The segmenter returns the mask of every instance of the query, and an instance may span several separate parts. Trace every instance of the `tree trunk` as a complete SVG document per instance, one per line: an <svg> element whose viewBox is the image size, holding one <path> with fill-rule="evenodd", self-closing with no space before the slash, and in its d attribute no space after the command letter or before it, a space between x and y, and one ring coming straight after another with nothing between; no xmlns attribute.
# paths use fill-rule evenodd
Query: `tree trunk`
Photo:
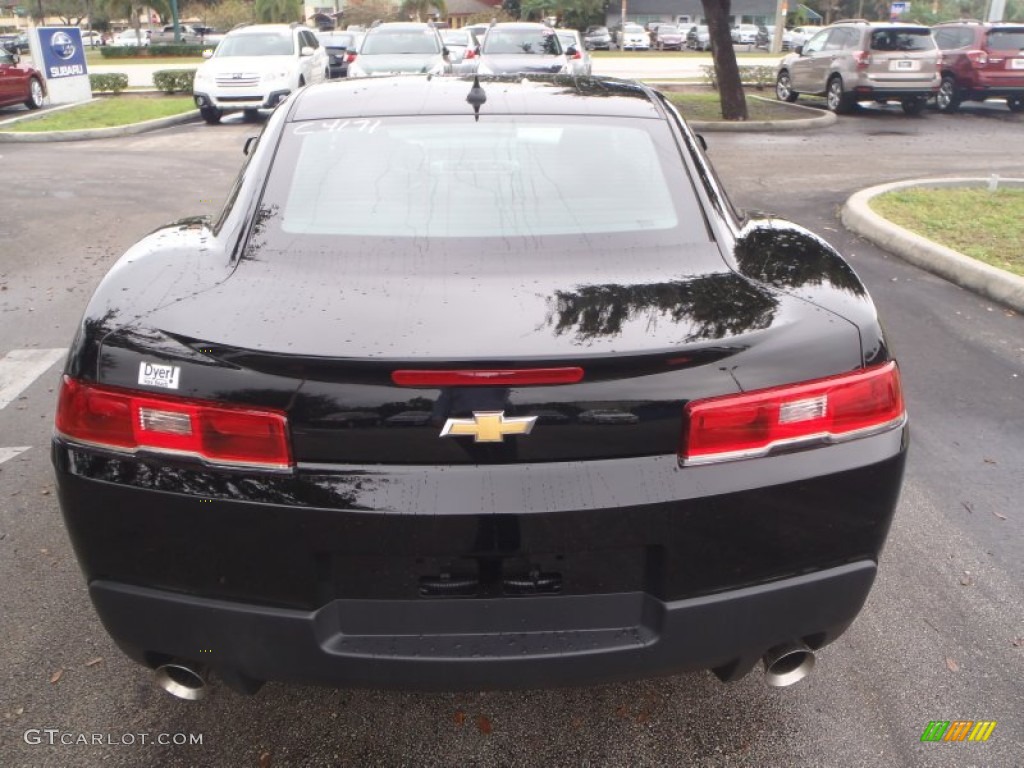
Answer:
<svg viewBox="0 0 1024 768"><path fill-rule="evenodd" d="M726 120L747 120L748 115L744 92L740 77L732 41L729 20L731 0L702 0L702 4L711 42L713 59L721 104L722 117Z"/></svg>

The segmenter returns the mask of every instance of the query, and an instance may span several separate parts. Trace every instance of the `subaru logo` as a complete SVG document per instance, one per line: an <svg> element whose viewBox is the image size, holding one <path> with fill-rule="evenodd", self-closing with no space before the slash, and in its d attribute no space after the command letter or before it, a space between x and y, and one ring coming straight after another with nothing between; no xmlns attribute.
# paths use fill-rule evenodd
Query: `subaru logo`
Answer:
<svg viewBox="0 0 1024 768"><path fill-rule="evenodd" d="M66 33L62 31L58 31L50 38L50 46L53 53L61 59L67 60L73 57L76 52L76 47L71 37Z"/></svg>

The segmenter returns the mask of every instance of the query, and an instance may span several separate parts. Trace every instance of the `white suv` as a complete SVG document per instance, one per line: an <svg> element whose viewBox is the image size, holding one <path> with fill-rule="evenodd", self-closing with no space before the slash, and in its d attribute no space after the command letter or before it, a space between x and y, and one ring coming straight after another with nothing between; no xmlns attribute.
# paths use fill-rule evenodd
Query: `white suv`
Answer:
<svg viewBox="0 0 1024 768"><path fill-rule="evenodd" d="M319 83L329 77L329 58L310 28L297 24L255 24L234 29L226 35L212 54L203 54L209 59L197 69L193 87L195 102L207 123L214 124L219 122L225 111L244 110L248 116L260 109L271 109L305 84Z"/></svg>

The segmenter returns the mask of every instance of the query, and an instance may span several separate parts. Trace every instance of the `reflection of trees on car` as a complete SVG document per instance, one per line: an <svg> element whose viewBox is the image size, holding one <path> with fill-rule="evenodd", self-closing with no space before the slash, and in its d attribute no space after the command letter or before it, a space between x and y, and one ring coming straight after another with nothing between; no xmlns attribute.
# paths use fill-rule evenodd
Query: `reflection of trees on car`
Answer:
<svg viewBox="0 0 1024 768"><path fill-rule="evenodd" d="M727 274L682 281L626 286L611 284L582 286L574 291L558 291L548 300L551 308L549 323L554 322L556 334L574 333L578 342L586 342L602 336L613 336L621 333L625 324L644 316L653 324L661 316L666 316L676 323L690 322L692 328L685 338L687 342L719 338L768 327L771 323L778 302L772 295L736 275Z"/></svg>

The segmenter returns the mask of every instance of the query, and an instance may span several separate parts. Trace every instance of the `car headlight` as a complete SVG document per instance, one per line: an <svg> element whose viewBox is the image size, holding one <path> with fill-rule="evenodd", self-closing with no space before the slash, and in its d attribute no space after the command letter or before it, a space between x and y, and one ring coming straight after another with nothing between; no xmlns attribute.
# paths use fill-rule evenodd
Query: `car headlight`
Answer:
<svg viewBox="0 0 1024 768"><path fill-rule="evenodd" d="M208 81L212 79L212 74L207 70L202 69L204 68L199 68L196 72L194 78L194 83L204 82Z"/></svg>
<svg viewBox="0 0 1024 768"><path fill-rule="evenodd" d="M271 72L263 74L263 81L268 82L279 80L287 79L290 74L286 71L279 71L277 72Z"/></svg>

